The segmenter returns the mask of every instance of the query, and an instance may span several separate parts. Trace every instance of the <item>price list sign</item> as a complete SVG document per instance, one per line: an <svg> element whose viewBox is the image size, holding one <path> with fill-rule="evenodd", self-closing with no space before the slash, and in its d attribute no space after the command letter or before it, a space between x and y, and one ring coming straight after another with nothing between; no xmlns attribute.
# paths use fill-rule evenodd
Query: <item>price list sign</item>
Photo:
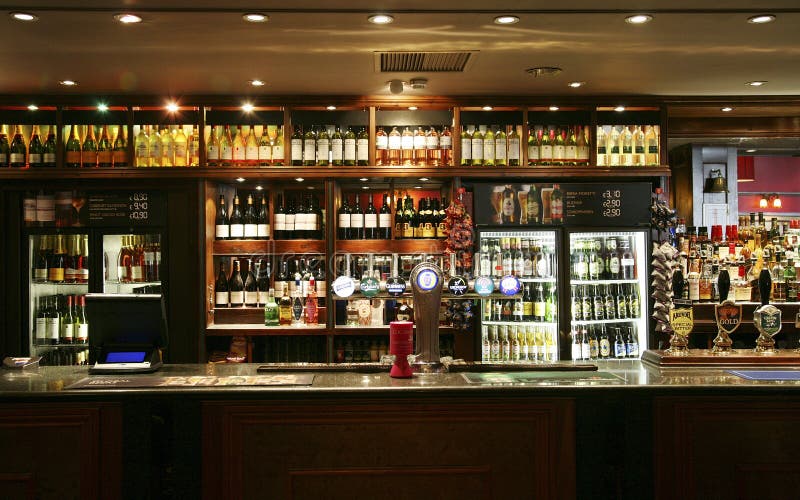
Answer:
<svg viewBox="0 0 800 500"><path fill-rule="evenodd" d="M164 224L165 205L160 192L150 192L138 191L136 192L122 192L88 193L88 212L89 224L93 226L158 226Z"/></svg>
<svg viewBox="0 0 800 500"><path fill-rule="evenodd" d="M564 192L564 215L566 224L573 226L634 226L645 225L649 223L649 205L652 188L650 183L584 184L563 184L562 188Z"/></svg>

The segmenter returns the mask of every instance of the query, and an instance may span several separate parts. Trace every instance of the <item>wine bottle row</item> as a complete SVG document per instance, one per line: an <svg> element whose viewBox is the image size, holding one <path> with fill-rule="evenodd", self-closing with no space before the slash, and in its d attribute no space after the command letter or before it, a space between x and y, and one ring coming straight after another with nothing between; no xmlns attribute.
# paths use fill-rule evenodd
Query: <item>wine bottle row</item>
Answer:
<svg viewBox="0 0 800 500"><path fill-rule="evenodd" d="M586 166L590 164L591 137L589 125L574 125L563 127L534 125L529 128L528 147L528 166Z"/></svg>
<svg viewBox="0 0 800 500"><path fill-rule="evenodd" d="M134 166L139 167L177 167L200 166L200 142L199 131L196 125L191 128L191 132L187 133L184 125L157 125L138 125L139 130L134 139Z"/></svg>
<svg viewBox="0 0 800 500"><path fill-rule="evenodd" d="M461 137L461 166L520 166L521 162L520 136L515 125L510 125L501 127L497 125L488 126L484 125L467 125L462 128Z"/></svg>
<svg viewBox="0 0 800 500"><path fill-rule="evenodd" d="M317 197L312 195L302 196L298 195L285 205L283 195L277 195L277 203L273 214L274 224L269 223L267 196L262 192L257 207L252 193L247 196L247 208L242 209L238 193L234 197L230 212L224 195L220 195L215 221L215 238L220 240L231 239L269 239L271 235L275 240L309 239L322 239L324 234L323 214Z"/></svg>
<svg viewBox="0 0 800 500"><path fill-rule="evenodd" d="M89 331L85 311L85 295L51 295L38 297L37 309L35 313L34 336L35 345L83 344L87 344Z"/></svg>
<svg viewBox="0 0 800 500"><path fill-rule="evenodd" d="M303 301L313 294L319 298L320 307L324 307L327 285L322 258L306 260L304 259L280 260L277 272L273 274L272 260L267 258L256 259L247 257L235 258L229 275L224 262L220 262L218 276L214 286L215 294L214 304L216 308L263 307L268 303L269 292L279 299L283 297L293 297L297 294Z"/></svg>
<svg viewBox="0 0 800 500"><path fill-rule="evenodd" d="M8 126L3 124L0 130L0 167L27 168L52 167L56 167L56 144L55 127L50 124L48 133L46 137L42 135L39 125L33 125L30 138L27 142L21 125L15 125L13 137L9 140Z"/></svg>
<svg viewBox="0 0 800 500"><path fill-rule="evenodd" d="M35 247L31 274L33 283L64 283L87 284L89 279L89 266L88 235L42 235L38 237L38 242L34 241Z"/></svg>
<svg viewBox="0 0 800 500"><path fill-rule="evenodd" d="M482 325L482 362L554 362L558 361L557 333L555 328L538 325Z"/></svg>
<svg viewBox="0 0 800 500"><path fill-rule="evenodd" d="M121 167L127 167L127 148L126 127L122 125L117 126L113 135L113 139L108 125L103 125L100 130L99 139L97 139L94 125L87 125L86 134L82 139L79 135L80 125L72 125L64 147L64 158L65 166L70 168Z"/></svg>
<svg viewBox="0 0 800 500"><path fill-rule="evenodd" d="M369 134L364 126L355 131L350 127L341 128L331 125L322 125L320 126L310 126L304 131L302 126L295 126L290 142L290 160L292 166L357 166L365 166L369 164Z"/></svg>
<svg viewBox="0 0 800 500"><path fill-rule="evenodd" d="M656 125L647 125L643 127L639 125L605 125L597 127L597 166L656 166L660 164L660 127Z"/></svg>
<svg viewBox="0 0 800 500"><path fill-rule="evenodd" d="M629 284L587 285L571 285L571 308L573 321L596 321L634 319L640 317L639 288L637 283Z"/></svg>
<svg viewBox="0 0 800 500"><path fill-rule="evenodd" d="M406 126L401 133L398 127L392 127L388 135L383 127L378 127L376 131L376 165L382 166L453 166L452 133L449 127L445 126L438 131L434 125L425 130L420 125L412 131L412 127Z"/></svg>
<svg viewBox="0 0 800 500"><path fill-rule="evenodd" d="M522 278L554 278L556 274L556 262L555 249L552 243L544 242L537 238L527 238L506 237L502 238L483 238L480 245L479 267L481 276L490 276L496 278L511 275Z"/></svg>
<svg viewBox="0 0 800 500"><path fill-rule="evenodd" d="M280 166L285 164L283 129L281 126L267 125L261 126L261 134L257 137L257 131L255 126L249 126L248 132L244 132L242 125L237 125L235 135L231 135L231 128L228 124L221 127L212 124L206 147L207 163L209 167L220 166L224 167L269 166Z"/></svg>
<svg viewBox="0 0 800 500"><path fill-rule="evenodd" d="M116 259L118 283L128 283L159 282L161 278L161 255L160 236L156 234L149 234L145 235L121 235L121 247ZM106 275L106 282L110 277Z"/></svg>

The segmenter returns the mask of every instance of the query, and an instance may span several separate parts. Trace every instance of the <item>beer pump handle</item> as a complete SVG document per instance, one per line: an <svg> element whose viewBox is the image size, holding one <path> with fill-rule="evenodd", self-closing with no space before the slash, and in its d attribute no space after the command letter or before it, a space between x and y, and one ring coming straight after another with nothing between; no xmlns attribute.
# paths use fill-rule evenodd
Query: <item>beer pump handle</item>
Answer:
<svg viewBox="0 0 800 500"><path fill-rule="evenodd" d="M759 286L759 290L761 298L761 304L765 305L769 304L771 289L772 281L770 271L766 269L762 269L760 273L758 282Z"/></svg>
<svg viewBox="0 0 800 500"><path fill-rule="evenodd" d="M727 269L723 269L719 272L718 279L718 289L719 291L720 303L724 302L728 297L730 289L730 277Z"/></svg>
<svg viewBox="0 0 800 500"><path fill-rule="evenodd" d="M684 278L681 269L676 269L673 274L672 281L672 285L673 297L678 298L682 298L685 285Z"/></svg>

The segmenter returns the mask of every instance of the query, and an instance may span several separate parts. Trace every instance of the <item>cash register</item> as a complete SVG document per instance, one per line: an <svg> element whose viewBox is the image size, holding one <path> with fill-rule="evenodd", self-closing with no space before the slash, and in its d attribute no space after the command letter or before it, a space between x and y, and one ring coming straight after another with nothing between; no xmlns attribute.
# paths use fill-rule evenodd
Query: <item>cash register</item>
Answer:
<svg viewBox="0 0 800 500"><path fill-rule="evenodd" d="M90 329L89 336L90 347L96 361L89 369L89 374L125 374L154 372L162 366L161 351L167 344L167 323L163 296L152 294L87 294L86 299L86 314Z"/></svg>

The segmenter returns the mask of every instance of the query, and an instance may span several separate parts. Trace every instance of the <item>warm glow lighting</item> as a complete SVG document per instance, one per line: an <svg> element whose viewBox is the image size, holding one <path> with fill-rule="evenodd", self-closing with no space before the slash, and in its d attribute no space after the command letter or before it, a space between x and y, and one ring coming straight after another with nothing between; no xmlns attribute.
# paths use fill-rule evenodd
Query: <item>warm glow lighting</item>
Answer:
<svg viewBox="0 0 800 500"><path fill-rule="evenodd" d="M261 80L257 79L253 79L255 80L249 80L248 84L249 83L252 86L258 87L259 86L264 86L265 84L265 82Z"/></svg>
<svg viewBox="0 0 800 500"><path fill-rule="evenodd" d="M759 207L762 208L767 208L768 206L768 201L766 195L764 195L760 201L759 199Z"/></svg>
<svg viewBox="0 0 800 500"><path fill-rule="evenodd" d="M179 107L176 103L172 102L171 102L166 105L167 112L168 111L173 113L178 111L179 109Z"/></svg>
<svg viewBox="0 0 800 500"><path fill-rule="evenodd" d="M332 105L330 105L326 107L327 110L332 111L337 109L336 106Z"/></svg>
<svg viewBox="0 0 800 500"><path fill-rule="evenodd" d="M294 179L298 182L303 182L304 180L304 178L300 177Z"/></svg>
<svg viewBox="0 0 800 500"><path fill-rule="evenodd" d="M558 111L559 109L559 107L554 105L553 106L549 106L548 110L549 109L551 111Z"/></svg>
<svg viewBox="0 0 800 500"><path fill-rule="evenodd" d="M773 202L772 204L773 208L782 208L782 203L780 197L776 195L773 200Z"/></svg>
<svg viewBox="0 0 800 500"><path fill-rule="evenodd" d="M254 110L254 106L250 103L244 103L241 107L243 111L249 113L253 111Z"/></svg>
<svg viewBox="0 0 800 500"><path fill-rule="evenodd" d="M142 18L138 15L127 13L119 14L114 15L114 19L120 23L125 24L134 24L142 22Z"/></svg>
<svg viewBox="0 0 800 500"><path fill-rule="evenodd" d="M77 82L73 80L63 80L58 82L60 83L58 84L65 86L76 86L77 84Z"/></svg>
<svg viewBox="0 0 800 500"><path fill-rule="evenodd" d="M26 22L30 22L37 21L39 18L35 15L30 13L24 12L20 12L11 12L10 15L13 19L20 21Z"/></svg>
<svg viewBox="0 0 800 500"><path fill-rule="evenodd" d="M494 23L500 25L508 25L517 23L520 20L519 17L511 15L505 15L499 16L494 18Z"/></svg>
<svg viewBox="0 0 800 500"><path fill-rule="evenodd" d="M625 18L625 22L632 24L644 24L649 22L654 18L650 15L644 14L635 14L637 15L632 15Z"/></svg>
<svg viewBox="0 0 800 500"><path fill-rule="evenodd" d="M368 22L375 24L383 25L392 23L394 20L393 16L386 14L376 14L368 17Z"/></svg>
<svg viewBox="0 0 800 500"><path fill-rule="evenodd" d="M415 111L419 108L416 106L409 106L407 109L410 111Z"/></svg>
<svg viewBox="0 0 800 500"><path fill-rule="evenodd" d="M764 85L768 82L766 81L749 81L751 82L746 82L746 85L750 86L759 87Z"/></svg>
<svg viewBox="0 0 800 500"><path fill-rule="evenodd" d="M28 110L33 111L35 111L39 109L35 104L31 104L27 106Z"/></svg>
<svg viewBox="0 0 800 500"><path fill-rule="evenodd" d="M368 186L362 186L362 190L367 190L371 188Z"/></svg>
<svg viewBox="0 0 800 500"><path fill-rule="evenodd" d="M414 189L422 189L422 186L414 186Z"/></svg>
<svg viewBox="0 0 800 500"><path fill-rule="evenodd" d="M749 149L745 151L748 153L752 153L756 152L756 149Z"/></svg>
<svg viewBox="0 0 800 500"><path fill-rule="evenodd" d="M777 16L771 15L767 15L764 14L752 16L748 18L747 22L753 24L762 24L769 23L775 20Z"/></svg>
<svg viewBox="0 0 800 500"><path fill-rule="evenodd" d="M262 189L264 188L260 185L258 185L254 188L258 191L264 190Z"/></svg>
<svg viewBox="0 0 800 500"><path fill-rule="evenodd" d="M482 110L486 111L490 111L494 108L491 106L484 106L483 105Z"/></svg>
<svg viewBox="0 0 800 500"><path fill-rule="evenodd" d="M363 182L367 182L369 179L365 177L361 177L363 178L358 179Z"/></svg>
<svg viewBox="0 0 800 500"><path fill-rule="evenodd" d="M235 179L237 182L242 183L246 181L246 179L242 177L239 177Z"/></svg>
<svg viewBox="0 0 800 500"><path fill-rule="evenodd" d="M97 105L97 110L101 112L105 112L109 109L107 105L102 103Z"/></svg>
<svg viewBox="0 0 800 500"><path fill-rule="evenodd" d="M572 88L578 88L586 84L583 82L579 81L569 82L568 86Z"/></svg>
<svg viewBox="0 0 800 500"><path fill-rule="evenodd" d="M734 108L732 107L722 107L721 110L723 112L730 112L734 110Z"/></svg>
<svg viewBox="0 0 800 500"><path fill-rule="evenodd" d="M625 111L625 107L623 106L618 106L614 108L614 111L618 112L622 112Z"/></svg>
<svg viewBox="0 0 800 500"><path fill-rule="evenodd" d="M429 178L425 177L420 177L419 180L423 182L426 182L430 180Z"/></svg>
<svg viewBox="0 0 800 500"><path fill-rule="evenodd" d="M253 23L260 23L268 21L269 17L265 14L259 13L247 13L242 16L245 21Z"/></svg>

